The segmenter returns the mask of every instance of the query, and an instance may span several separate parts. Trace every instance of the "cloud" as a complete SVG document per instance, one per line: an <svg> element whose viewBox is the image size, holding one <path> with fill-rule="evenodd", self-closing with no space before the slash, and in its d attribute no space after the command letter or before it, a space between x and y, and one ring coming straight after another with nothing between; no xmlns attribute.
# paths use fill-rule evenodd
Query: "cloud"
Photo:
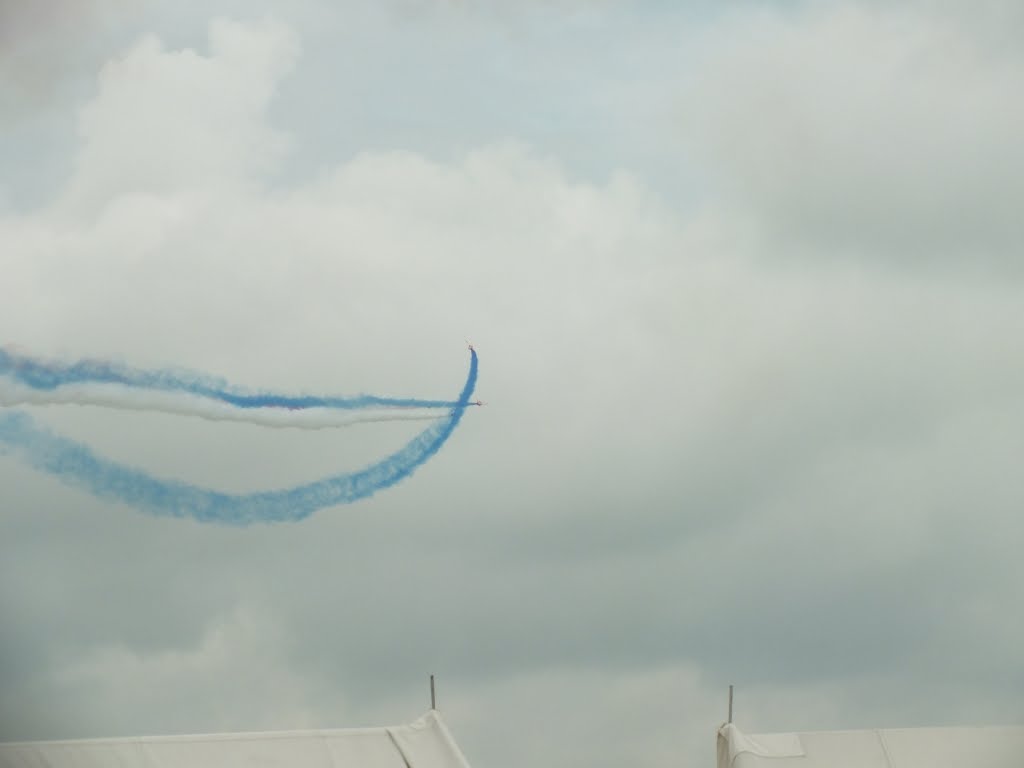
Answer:
<svg viewBox="0 0 1024 768"><path fill-rule="evenodd" d="M682 112L686 135L696 139L693 155L713 165L720 192L746 206L766 232L823 258L832 253L871 257L892 263L956 261L1015 269L1015 256L1024 237L1013 203L1023 194L1024 152L1016 138L1024 128L1024 110L1013 96L1024 87L1024 60L1018 46L998 45L992 33L1003 15L998 4L966 23L961 14L922 5L899 6L844 3L790 13L770 12L736 14L734 20L713 30L703 44L706 55L696 66Z"/></svg>
<svg viewBox="0 0 1024 768"><path fill-rule="evenodd" d="M97 98L82 111L79 121L83 142L64 204L83 207L90 200L108 201L111 196L149 195L186 186L207 191L227 181L242 183L251 175L273 171L288 146L284 137L264 125L261 118L279 80L287 73L296 55L297 43L289 29L270 21L249 25L221 20L210 24L208 57L190 50L167 52L155 37L143 40L118 61L109 63L101 73Z"/></svg>
<svg viewBox="0 0 1024 768"><path fill-rule="evenodd" d="M681 749L709 756L729 681L739 684L745 729L909 724L996 717L1015 673L1024 627L1011 609L1022 565L1014 553L1024 496L1013 467L1024 422L1021 397L1024 315L1015 282L922 267L914 249L935 236L911 195L890 200L907 215L862 253L845 230L823 225L853 195L871 218L881 189L854 181L855 164L832 157L841 194L821 185L821 207L798 219L796 202L828 179L776 178L738 194L732 186L782 147L792 116L823 121L825 139L875 157L840 130L797 74L790 113L758 112L767 144L737 133L736 157L709 155L706 173L730 193L684 204L655 195L646 180L626 171L583 181L545 148L513 140L485 142L446 158L383 148L323 158L310 173L291 175L286 145L301 133L267 114L286 77L306 78L296 35L278 22L215 22L208 50L179 49L149 36L109 63L84 113L74 172L47 204L0 217L0 327L33 354L119 358L137 366L184 365L250 386L300 391L449 397L464 376L466 336L481 352L480 396L490 404L465 420L446 452L410 482L360 505L322 512L300 526L224 530L149 518L65 488L3 456L0 483L9 493L0 522L0 661L9 684L0 694L4 738L342 724L405 720L426 705L426 675L440 674L442 705L475 763L512 766L554 754L568 764L620 763L624 752L668 765ZM405 441L402 424L311 436L81 408L48 409L39 419L111 456L168 476L236 491L273 487L364 464ZM735 110L750 106L748 52L766 64L834 42L838 55L894 21L860 8L842 25L836 15L746 16L716 30L730 46L708 55L707 84L733 82ZM526 746L504 723L566 723L567 741L550 725ZM786 258L796 244L821 251L816 262ZM693 151L730 146L710 130ZM937 22L920 30L919 52L933 46ZM999 629L979 640L964 629L981 621ZM705 126L725 126L723 97ZM899 271L877 258L892 251L907 262ZM279 683L286 695L276 710L266 691ZM924 162L898 171L907 185ZM885 82L885 63L864 65Z"/></svg>
<svg viewBox="0 0 1024 768"><path fill-rule="evenodd" d="M16 0L3 0L0 4L0 86L0 114L12 121L26 113L32 114L62 89L71 72L86 62L92 63L91 48L94 34L103 30L113 18L130 16L139 4L122 0L47 0L37 3L21 3Z"/></svg>
<svg viewBox="0 0 1024 768"><path fill-rule="evenodd" d="M35 680L35 690L26 693L32 701L48 701L51 721L58 722L65 733L87 736L102 731L111 716L118 717L130 730L166 733L216 729L243 720L258 729L280 728L283 719L295 728L306 724L310 716L304 709L304 684L288 671L288 643L281 626L262 615L256 606L239 605L210 624L192 647L145 651L122 643L92 647L84 653L53 663L45 680ZM157 722L150 717L147 702L158 699L164 714ZM22 718L14 711L10 722L17 722ZM130 712L139 715L133 722Z"/></svg>

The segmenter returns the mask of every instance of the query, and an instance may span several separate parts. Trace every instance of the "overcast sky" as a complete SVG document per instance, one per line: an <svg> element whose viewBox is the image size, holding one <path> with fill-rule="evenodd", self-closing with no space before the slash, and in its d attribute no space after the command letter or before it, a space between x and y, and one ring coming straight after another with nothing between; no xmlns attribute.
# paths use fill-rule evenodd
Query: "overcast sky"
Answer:
<svg viewBox="0 0 1024 768"><path fill-rule="evenodd" d="M737 685L736 721L745 731L1024 722L1024 558L1024 215L1024 11L1016 0L888 2L498 2L494 0L87 2L0 3L0 342L32 354L200 369L243 385L307 392L454 398L466 374L468 337L480 352L479 409L471 410L442 452L403 483L366 501L321 511L303 523L227 528L159 518L93 497L0 454L0 740L389 724L413 719L429 706L427 675L437 674L440 709L475 768L711 765L729 683ZM31 411L41 422L147 471L234 492L282 487L362 466L400 446L418 427L385 423L310 434L65 405Z"/></svg>

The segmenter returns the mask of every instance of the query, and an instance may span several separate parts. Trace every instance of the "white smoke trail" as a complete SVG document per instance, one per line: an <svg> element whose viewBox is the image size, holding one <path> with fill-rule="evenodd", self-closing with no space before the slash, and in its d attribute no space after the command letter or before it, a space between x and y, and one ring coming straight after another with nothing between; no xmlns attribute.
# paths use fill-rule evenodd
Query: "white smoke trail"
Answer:
<svg viewBox="0 0 1024 768"><path fill-rule="evenodd" d="M412 408L380 408L354 411L322 408L291 410L284 408L235 408L226 404L182 393L132 389L115 385L68 385L52 390L36 390L13 382L0 380L0 406L45 406L66 405L95 406L119 410L153 412L199 418L204 420L238 422L279 429L319 430L343 428L359 424L395 421L429 421L444 417L448 411Z"/></svg>

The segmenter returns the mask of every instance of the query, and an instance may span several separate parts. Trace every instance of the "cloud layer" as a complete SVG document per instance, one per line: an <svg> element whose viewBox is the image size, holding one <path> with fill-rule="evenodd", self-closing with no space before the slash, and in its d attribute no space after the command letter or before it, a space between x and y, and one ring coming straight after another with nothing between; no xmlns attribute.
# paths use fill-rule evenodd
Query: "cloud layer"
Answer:
<svg viewBox="0 0 1024 768"><path fill-rule="evenodd" d="M206 38L185 43L166 16L154 15L130 47L112 51L80 110L71 168L44 205L16 205L0 218L0 324L9 342L41 356L118 358L145 367L180 365L279 390L448 396L459 385L467 336L481 352L479 395L490 405L467 416L456 441L410 482L359 505L325 511L300 526L224 530L141 516L129 507L99 502L0 456L0 678L0 738L23 738L340 725L406 720L426 706L426 675L439 674L441 706L473 765L710 762L728 683L737 683L740 723L751 731L1018 720L1024 626L1015 607L1023 490L1014 464L1024 426L1023 312L1018 281L1019 87L1023 52L984 16L961 26L956 6L833 3L824 9L647 12L605 8L467 15L460 7L351 16L371 38L420 32L439 45L433 62L459 94L474 75L471 40L488 39L490 83L534 82L536 93L495 90L502 114L526 115L559 101L586 162L522 119L495 130L477 100L444 118L445 148L381 147L366 126L397 137L420 118L401 111L415 96L382 70L359 73L380 98L321 115L351 152L316 150L325 126L312 125L301 94L358 48L318 49L321 34L346 20L313 3L291 18L204 20ZM393 424L305 435L72 406L32 410L42 422L143 469L230 491L250 492L358 467L404 443L416 426ZM538 20L606 44L622 67L611 96L604 72L580 68L574 97L543 77L553 60L588 61L544 44ZM586 122L604 109L615 124L632 125L627 153ZM636 126L622 105L665 122ZM641 30L672 30L644 48ZM635 77L654 61L676 68Z"/></svg>

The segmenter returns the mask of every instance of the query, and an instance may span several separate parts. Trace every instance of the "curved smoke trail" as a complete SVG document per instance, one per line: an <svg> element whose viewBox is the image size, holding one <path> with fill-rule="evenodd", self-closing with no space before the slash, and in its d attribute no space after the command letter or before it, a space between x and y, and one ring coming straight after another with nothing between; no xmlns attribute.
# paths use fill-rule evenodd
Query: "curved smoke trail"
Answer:
<svg viewBox="0 0 1024 768"><path fill-rule="evenodd" d="M0 415L0 442L35 468L51 473L69 484L89 491L98 497L124 502L158 516L190 517L198 521L237 525L265 522L298 521L323 508L357 501L395 484L412 473L438 451L456 428L468 406L476 384L478 364L476 352L471 350L470 368L462 391L447 415L418 434L396 452L359 471L336 475L287 489L246 494L229 494L199 487L185 482L158 478L143 471L102 458L82 444L55 434L39 426L26 414L19 412ZM381 402L389 398L372 398Z"/></svg>

